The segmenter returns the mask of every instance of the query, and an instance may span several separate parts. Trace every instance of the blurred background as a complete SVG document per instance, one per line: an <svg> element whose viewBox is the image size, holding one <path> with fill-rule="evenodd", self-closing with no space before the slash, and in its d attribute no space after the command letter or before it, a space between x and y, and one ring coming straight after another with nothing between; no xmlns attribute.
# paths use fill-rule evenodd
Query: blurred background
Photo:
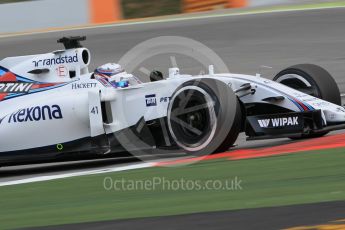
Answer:
<svg viewBox="0 0 345 230"><path fill-rule="evenodd" d="M334 0L201 0L151 0L147 1L139 0L0 0L0 9L2 13L2 19L6 19L0 21L0 33L14 33L38 31L43 31L60 28L85 26L96 24L117 22L130 19L141 19L150 17L167 16L189 13L197 14L201 12L212 11L218 12L227 11L235 11L246 9L253 9L282 6L285 5L315 4L331 2L345 2Z"/></svg>

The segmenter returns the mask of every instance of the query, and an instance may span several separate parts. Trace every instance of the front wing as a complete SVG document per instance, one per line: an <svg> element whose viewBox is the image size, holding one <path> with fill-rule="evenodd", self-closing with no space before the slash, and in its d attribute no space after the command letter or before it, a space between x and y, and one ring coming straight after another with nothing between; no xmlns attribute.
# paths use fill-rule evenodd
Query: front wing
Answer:
<svg viewBox="0 0 345 230"><path fill-rule="evenodd" d="M325 124L322 118L322 114L321 110L313 110L315 111L296 112L273 114L262 115L252 116L247 116L245 124L245 132L248 137L247 140L270 139L274 138L291 137L301 137L307 135L327 132L332 130L345 129L345 123L331 124Z"/></svg>

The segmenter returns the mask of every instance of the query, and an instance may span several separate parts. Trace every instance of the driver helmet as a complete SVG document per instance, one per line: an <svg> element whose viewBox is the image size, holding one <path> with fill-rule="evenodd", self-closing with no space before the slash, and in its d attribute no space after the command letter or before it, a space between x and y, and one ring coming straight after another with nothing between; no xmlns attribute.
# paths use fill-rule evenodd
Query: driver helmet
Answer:
<svg viewBox="0 0 345 230"><path fill-rule="evenodd" d="M109 78L113 77L113 76L124 72L124 70L121 66L121 65L114 63L108 63L106 64L105 64L96 68L94 72L94 74L95 74L102 77Z"/></svg>
<svg viewBox="0 0 345 230"><path fill-rule="evenodd" d="M129 86L129 84L128 80L126 76L128 75L121 66L121 65L114 63L107 63L95 69L94 73L97 77L101 77L107 79L109 83L116 87L124 88Z"/></svg>

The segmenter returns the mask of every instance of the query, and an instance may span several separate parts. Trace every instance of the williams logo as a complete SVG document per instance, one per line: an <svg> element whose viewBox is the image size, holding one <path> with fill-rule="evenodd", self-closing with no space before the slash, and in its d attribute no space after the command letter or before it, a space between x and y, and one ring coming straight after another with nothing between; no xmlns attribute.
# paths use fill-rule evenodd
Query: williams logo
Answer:
<svg viewBox="0 0 345 230"><path fill-rule="evenodd" d="M146 104L147 107L151 106L155 106L157 105L156 96L155 94L150 94L152 95L147 95L145 96Z"/></svg>
<svg viewBox="0 0 345 230"><path fill-rule="evenodd" d="M50 105L44 105L46 106L39 106L22 109L19 110L15 112L8 116L7 115L4 117L0 119L0 125L4 120L10 123L18 123L34 121L49 120L61 119L63 118L61 110L61 108L57 105L48 106ZM8 118L5 120L6 116Z"/></svg>
<svg viewBox="0 0 345 230"><path fill-rule="evenodd" d="M35 66L35 67L44 66L49 66L62 64L69 63L77 63L78 61L78 56L76 53L74 56L70 56L64 55L66 56L60 56L56 58L49 58L37 60L34 60L33 62Z"/></svg>
<svg viewBox="0 0 345 230"><path fill-rule="evenodd" d="M25 93L29 92L29 91L33 85L33 83L28 83L10 82L1 82L0 85L0 93Z"/></svg>
<svg viewBox="0 0 345 230"><path fill-rule="evenodd" d="M299 125L298 118L297 116L293 117L288 117L278 118L264 119L258 120L259 126L262 128L271 128L280 127L293 126L297 126Z"/></svg>

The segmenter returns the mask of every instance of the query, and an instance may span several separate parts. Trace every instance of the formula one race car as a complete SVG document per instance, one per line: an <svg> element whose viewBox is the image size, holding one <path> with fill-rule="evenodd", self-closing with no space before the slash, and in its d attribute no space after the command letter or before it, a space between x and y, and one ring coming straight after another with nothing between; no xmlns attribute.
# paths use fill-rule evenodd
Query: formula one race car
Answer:
<svg viewBox="0 0 345 230"><path fill-rule="evenodd" d="M283 137L296 138L319 137L332 130L345 128L345 110L342 106L338 87L328 72L318 66L306 64L293 66L282 71L271 80L262 77L228 73L215 74L211 65L208 74L196 76L180 74L178 68L169 68L169 75L165 80L159 71L151 72L151 82L143 83L131 74L126 74L118 79L107 78L107 69L98 73L89 73L90 53L88 49L82 47L80 43L86 37L71 37L58 40L65 45L65 50L60 50L45 54L4 58L0 63L0 165L19 164L42 160L52 160L61 155L76 154L102 154L149 149L162 149L177 148L188 154L208 154L225 151L233 145L240 132L245 132L249 140Z"/></svg>

